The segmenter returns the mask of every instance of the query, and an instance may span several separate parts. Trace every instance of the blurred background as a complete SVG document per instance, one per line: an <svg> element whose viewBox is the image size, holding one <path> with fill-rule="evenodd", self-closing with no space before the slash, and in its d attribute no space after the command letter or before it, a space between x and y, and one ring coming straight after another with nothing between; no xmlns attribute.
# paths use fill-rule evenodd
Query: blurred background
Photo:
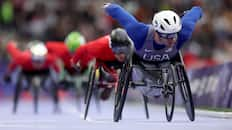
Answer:
<svg viewBox="0 0 232 130"><path fill-rule="evenodd" d="M188 70L223 64L232 61L232 0L113 0L36 0L0 0L0 70L2 75L9 60L6 52L5 46L9 40L15 40L19 43L19 47L23 49L27 45L28 41L38 39L36 40L48 41L52 40L59 41L64 41L65 36L72 31L79 31L86 37L87 41L93 40L110 32L114 28L119 26L117 22L113 20L105 14L102 8L103 4L107 2L114 2L119 4L135 16L140 21L146 23L151 23L151 21L155 12L166 9L170 9L174 10L180 15L185 11L196 5L202 6L204 11L204 15L197 25L190 41L185 46L183 50L184 57ZM5 92L0 91L1 95Z"/></svg>
<svg viewBox="0 0 232 130"><path fill-rule="evenodd" d="M87 41L89 41L106 34L110 32L113 28L118 26L116 22L106 16L102 8L103 3L108 2L114 2L118 3L135 16L140 22L151 23L154 13L160 10L167 9L172 9L176 11L180 14L189 9L194 5L201 5L204 10L204 15L200 22L197 25L193 34L192 40L187 44L184 50L191 52L188 56L194 60L193 55L198 57L198 62L189 66L190 67L198 67L205 63L201 60L207 60L208 64L222 63L231 61L232 57L232 10L232 0L156 0L94 0L96 1L88 0L0 0L0 34L1 48L0 55L2 60L6 59L6 53L4 47L5 44L8 40L13 39L17 40L23 47L27 42L28 40L39 39L44 41L51 40L56 40L63 41L66 35L71 31L78 30L86 37Z"/></svg>

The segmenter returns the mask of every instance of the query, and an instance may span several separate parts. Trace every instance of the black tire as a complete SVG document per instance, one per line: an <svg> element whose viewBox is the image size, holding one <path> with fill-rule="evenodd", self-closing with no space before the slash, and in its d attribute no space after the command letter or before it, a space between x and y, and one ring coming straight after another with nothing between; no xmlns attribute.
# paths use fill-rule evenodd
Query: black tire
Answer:
<svg viewBox="0 0 232 130"><path fill-rule="evenodd" d="M88 111L90 103L91 98L93 93L95 82L95 77L96 69L95 68L91 68L90 78L89 83L88 89L86 90L88 90L86 96L86 104L84 116L84 119L85 121L88 114Z"/></svg>
<svg viewBox="0 0 232 130"><path fill-rule="evenodd" d="M35 85L34 84L33 82L32 85L33 83L32 87L33 91L32 89L33 93L33 97L34 109L34 113L37 114L38 112L38 107L39 93L39 86Z"/></svg>
<svg viewBox="0 0 232 130"><path fill-rule="evenodd" d="M120 72L118 84L115 95L115 99L114 114L113 119L114 117L114 122L118 122L122 115L123 108L125 103L127 92L128 90L131 71L132 67L131 69L126 63L123 68L121 74Z"/></svg>
<svg viewBox="0 0 232 130"><path fill-rule="evenodd" d="M87 102L87 96L89 89L90 83L92 79L91 78L92 74L94 70L93 66L92 68L91 66L89 75L88 80L88 84L87 82L88 85L86 89L85 90L84 104L88 103Z"/></svg>
<svg viewBox="0 0 232 130"><path fill-rule="evenodd" d="M20 96L20 94L22 90L22 85L21 87L22 83L21 85L22 81L22 78L19 78L16 84L15 91L14 90L13 104L13 113L15 114L17 111L18 104Z"/></svg>
<svg viewBox="0 0 232 130"><path fill-rule="evenodd" d="M193 102L191 90L189 81L187 75L186 71L185 70L184 66L180 66L179 69L180 67L179 73L180 71L179 76L179 78L185 82L181 82L179 87L181 95L182 95L183 102L185 106L185 110L187 114L190 121L194 121L195 119L195 113L194 102Z"/></svg>
<svg viewBox="0 0 232 130"><path fill-rule="evenodd" d="M118 115L118 111L116 109L117 106L119 105L120 101L122 94L121 96L122 87L124 82L123 81L123 77L124 79L123 75L125 75L126 71L122 70L121 71L119 75L119 79L118 84L116 88L115 95L114 111L113 115L114 113L113 118L116 123L119 119L117 119L122 117L117 117Z"/></svg>
<svg viewBox="0 0 232 130"><path fill-rule="evenodd" d="M143 94L144 107L145 109L146 119L149 119L150 115L149 117L148 103L148 97L144 95Z"/></svg>
<svg viewBox="0 0 232 130"><path fill-rule="evenodd" d="M165 103L165 112L167 121L170 122L172 120L174 112L175 104L175 83L174 83L176 79L175 73L175 69L173 65L171 63L169 70L168 76L167 79L167 83L164 87L164 94L163 92Z"/></svg>
<svg viewBox="0 0 232 130"><path fill-rule="evenodd" d="M171 120L172 120L175 106L175 87L173 86L166 86L165 89L166 92L163 92L167 94L164 94L165 104L165 108L166 118L169 123Z"/></svg>

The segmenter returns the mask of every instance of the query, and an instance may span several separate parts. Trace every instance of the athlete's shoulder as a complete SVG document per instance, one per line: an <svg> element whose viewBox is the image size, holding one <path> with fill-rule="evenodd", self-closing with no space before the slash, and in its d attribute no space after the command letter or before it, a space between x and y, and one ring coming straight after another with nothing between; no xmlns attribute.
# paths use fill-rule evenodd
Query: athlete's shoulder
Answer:
<svg viewBox="0 0 232 130"><path fill-rule="evenodd" d="M109 35L105 35L105 36L100 37L87 43L87 45L92 44L100 44L109 43L110 38Z"/></svg>
<svg viewBox="0 0 232 130"><path fill-rule="evenodd" d="M66 46L64 42L56 41L49 41L47 42L46 43L46 47L51 49L52 48L64 48Z"/></svg>

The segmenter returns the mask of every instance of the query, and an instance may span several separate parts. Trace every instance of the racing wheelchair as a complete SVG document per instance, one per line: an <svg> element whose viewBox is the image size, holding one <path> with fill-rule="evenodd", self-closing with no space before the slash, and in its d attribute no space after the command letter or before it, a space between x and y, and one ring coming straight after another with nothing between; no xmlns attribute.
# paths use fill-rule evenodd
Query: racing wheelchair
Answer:
<svg viewBox="0 0 232 130"><path fill-rule="evenodd" d="M92 95L94 94L97 101L99 101L99 97L97 96L98 92L99 88L108 89L110 90L109 95L111 92L111 91L115 86L117 82L117 74L113 75L108 72L111 70L108 70L109 66L113 66L117 69L118 68L120 68L120 64L117 62L106 62L96 61L98 62L97 64L95 59L91 64L90 67L90 71L89 76L88 85L85 96L84 101L85 105L84 120L86 120L88 113L89 108Z"/></svg>
<svg viewBox="0 0 232 130"><path fill-rule="evenodd" d="M161 92L161 96L162 96L164 100L166 117L167 121L171 121L173 116L175 104L175 90L178 86L182 97L186 112L190 121L195 121L195 116L194 103L192 97L189 80L188 79L181 53L179 52L176 56L169 61L155 64L152 64L142 60L135 54L129 58L123 65L122 69L119 75L119 80L116 88L115 101L113 118L114 122L118 122L122 117L122 113L126 98L127 94L128 88L138 88L142 90L146 89L150 92L155 89L160 88ZM132 76L132 72L133 72L135 68L139 68L142 73L150 78L153 84L149 84L144 80L138 81L134 81ZM147 117L149 117L147 106L148 100L150 96L147 92L142 92L143 95L145 108Z"/></svg>
<svg viewBox="0 0 232 130"><path fill-rule="evenodd" d="M22 70L20 70L18 74L18 78L16 82L16 86L14 91L13 102L13 113L16 113L21 92L23 91L27 91L31 90L32 92L34 109L34 113L37 114L38 112L39 95L40 89L43 89L44 91L49 93L49 94L52 98L54 105L54 112L59 112L59 108L58 103L59 103L58 90L54 76L52 76L52 70L48 69L40 71L29 72ZM46 88L45 86L45 82L48 80L50 80L49 88ZM24 85L25 81L27 82L26 86Z"/></svg>

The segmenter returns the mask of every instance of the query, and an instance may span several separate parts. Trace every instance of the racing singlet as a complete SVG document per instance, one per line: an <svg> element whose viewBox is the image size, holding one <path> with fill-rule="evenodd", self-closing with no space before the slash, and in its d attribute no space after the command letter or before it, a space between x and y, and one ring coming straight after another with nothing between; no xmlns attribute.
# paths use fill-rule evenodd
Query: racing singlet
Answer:
<svg viewBox="0 0 232 130"><path fill-rule="evenodd" d="M148 31L147 36L144 42L143 47L135 52L139 57L146 61L151 62L159 62L168 61L172 59L178 52L179 51L176 46L178 45L176 44L170 48L166 47L162 49L158 50L157 50L153 47L154 43L153 44L154 39L154 35L155 31L152 27L153 26L149 26L149 27Z"/></svg>

